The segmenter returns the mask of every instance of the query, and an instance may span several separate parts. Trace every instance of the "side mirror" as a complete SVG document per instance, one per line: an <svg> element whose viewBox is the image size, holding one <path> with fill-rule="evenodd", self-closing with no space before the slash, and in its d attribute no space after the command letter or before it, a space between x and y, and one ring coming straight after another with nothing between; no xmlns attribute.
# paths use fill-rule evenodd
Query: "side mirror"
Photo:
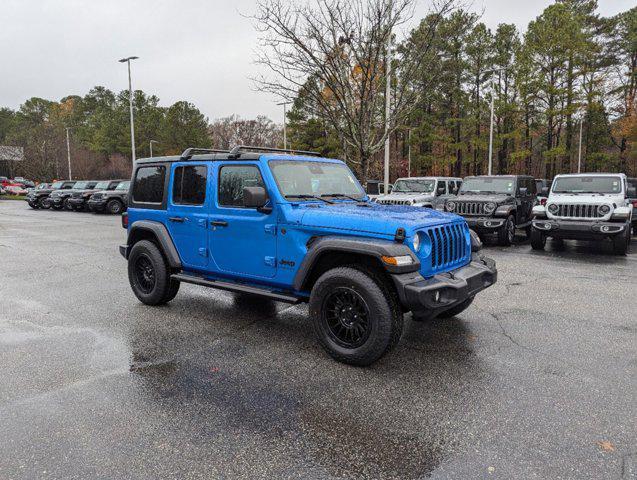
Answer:
<svg viewBox="0 0 637 480"><path fill-rule="evenodd" d="M243 206L247 208L258 208L264 207L267 202L268 198L266 190L262 187L243 187Z"/></svg>
<svg viewBox="0 0 637 480"><path fill-rule="evenodd" d="M627 198L631 198L632 199L637 198L637 188L635 187L628 187L627 190Z"/></svg>
<svg viewBox="0 0 637 480"><path fill-rule="evenodd" d="M524 187L521 187L519 190L521 196L526 196L528 193L528 188Z"/></svg>
<svg viewBox="0 0 637 480"><path fill-rule="evenodd" d="M543 187L541 190L541 195L544 196L548 196L549 194L549 187Z"/></svg>

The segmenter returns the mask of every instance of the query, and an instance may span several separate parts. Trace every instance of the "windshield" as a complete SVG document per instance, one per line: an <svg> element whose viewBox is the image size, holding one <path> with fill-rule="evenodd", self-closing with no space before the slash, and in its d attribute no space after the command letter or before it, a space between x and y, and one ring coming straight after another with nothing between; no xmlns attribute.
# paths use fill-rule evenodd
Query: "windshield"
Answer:
<svg viewBox="0 0 637 480"><path fill-rule="evenodd" d="M353 197L361 200L365 195L360 185L349 169L344 164L322 162L274 160L270 162L270 167L280 191L284 197L305 196L329 196L333 194Z"/></svg>
<svg viewBox="0 0 637 480"><path fill-rule="evenodd" d="M596 193L600 194L607 193L621 193L622 189L620 177L601 176L574 176L572 177L559 177L554 180L552 193Z"/></svg>
<svg viewBox="0 0 637 480"><path fill-rule="evenodd" d="M77 182L73 187L73 189L85 189L88 187L89 183L90 182Z"/></svg>
<svg viewBox="0 0 637 480"><path fill-rule="evenodd" d="M56 182L51 185L51 189L60 189L62 187L64 182Z"/></svg>
<svg viewBox="0 0 637 480"><path fill-rule="evenodd" d="M127 190L129 189L130 181L125 181L127 182L123 182L119 183L115 189L116 190Z"/></svg>
<svg viewBox="0 0 637 480"><path fill-rule="evenodd" d="M392 190L393 193L398 192L411 192L426 193L430 193L434 191L435 181L433 180L408 180L400 179L396 181Z"/></svg>
<svg viewBox="0 0 637 480"><path fill-rule="evenodd" d="M465 179L460 189L460 193L476 192L479 193L497 193L510 194L514 193L515 187L515 179L508 177L475 177Z"/></svg>
<svg viewBox="0 0 637 480"><path fill-rule="evenodd" d="M103 189L107 189L109 185L110 182L108 181L104 181L106 182L98 182L95 186L94 188L98 190Z"/></svg>

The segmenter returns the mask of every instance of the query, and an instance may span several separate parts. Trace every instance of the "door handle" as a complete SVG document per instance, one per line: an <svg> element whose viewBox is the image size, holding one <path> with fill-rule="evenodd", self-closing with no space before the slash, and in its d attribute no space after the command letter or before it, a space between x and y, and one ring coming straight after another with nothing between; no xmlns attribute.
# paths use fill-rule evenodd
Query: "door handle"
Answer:
<svg viewBox="0 0 637 480"><path fill-rule="evenodd" d="M216 221L211 221L211 225L213 226L220 227L224 227L228 226L228 222L224 221L214 220Z"/></svg>
<svg viewBox="0 0 637 480"><path fill-rule="evenodd" d="M169 217L168 221L182 223L186 220L182 217Z"/></svg>

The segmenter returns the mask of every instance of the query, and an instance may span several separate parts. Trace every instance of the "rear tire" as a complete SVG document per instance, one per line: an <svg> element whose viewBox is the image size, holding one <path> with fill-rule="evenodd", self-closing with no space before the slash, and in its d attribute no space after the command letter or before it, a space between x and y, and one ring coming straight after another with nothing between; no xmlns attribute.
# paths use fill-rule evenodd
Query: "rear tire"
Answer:
<svg viewBox="0 0 637 480"><path fill-rule="evenodd" d="M507 246L511 245L514 241L515 237L515 219L513 215L509 215L506 220L504 224L498 231L498 244L501 246Z"/></svg>
<svg viewBox="0 0 637 480"><path fill-rule="evenodd" d="M629 250L631 238L630 231L630 224L627 224L626 227L622 233L613 237L612 239L613 245L613 253L617 255L626 255Z"/></svg>
<svg viewBox="0 0 637 480"><path fill-rule="evenodd" d="M438 318L447 319L458 315L470 307L475 297L470 297L464 301L448 310L445 311L438 315Z"/></svg>
<svg viewBox="0 0 637 480"><path fill-rule="evenodd" d="M335 268L324 273L316 282L310 296L309 309L315 333L320 344L334 359L344 363L360 366L370 365L390 351L398 342L402 334L403 324L403 315L395 295L381 277L371 270L355 266Z"/></svg>
<svg viewBox="0 0 637 480"><path fill-rule="evenodd" d="M531 232L531 246L533 250L544 250L546 243L546 236L540 231L534 228L533 228Z"/></svg>
<svg viewBox="0 0 637 480"><path fill-rule="evenodd" d="M141 240L134 245L131 251L128 261L128 274L131 287L134 293L141 302L147 305L162 305L173 299L179 288L172 283L169 270L165 259L158 247L153 243L147 240Z"/></svg>
<svg viewBox="0 0 637 480"><path fill-rule="evenodd" d="M123 204L118 200L114 199L109 201L106 205L106 208L108 212L115 215L120 214L122 213L123 209Z"/></svg>

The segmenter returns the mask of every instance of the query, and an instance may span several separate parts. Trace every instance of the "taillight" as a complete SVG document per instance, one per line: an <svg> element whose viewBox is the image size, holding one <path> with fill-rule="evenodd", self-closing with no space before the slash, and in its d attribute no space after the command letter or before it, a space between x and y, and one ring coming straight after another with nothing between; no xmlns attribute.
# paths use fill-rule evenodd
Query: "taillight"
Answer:
<svg viewBox="0 0 637 480"><path fill-rule="evenodd" d="M547 201L547 198L541 198L540 200L540 204L543 206L545 206Z"/></svg>
<svg viewBox="0 0 637 480"><path fill-rule="evenodd" d="M634 208L637 208L637 200L633 200L632 204Z"/></svg>
<svg viewBox="0 0 637 480"><path fill-rule="evenodd" d="M128 227L128 212L124 212L123 214L122 212L121 219L122 227L125 229L129 228Z"/></svg>

